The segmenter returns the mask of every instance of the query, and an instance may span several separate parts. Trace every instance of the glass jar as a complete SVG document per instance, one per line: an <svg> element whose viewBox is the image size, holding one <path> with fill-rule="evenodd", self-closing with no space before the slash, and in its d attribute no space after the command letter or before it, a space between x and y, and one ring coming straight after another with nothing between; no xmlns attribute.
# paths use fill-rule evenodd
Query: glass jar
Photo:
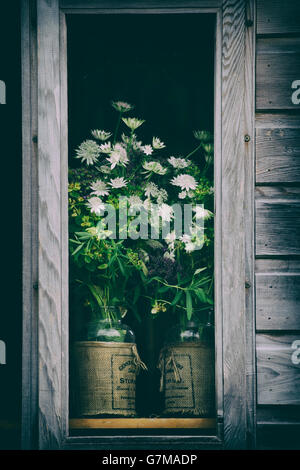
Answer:
<svg viewBox="0 0 300 470"><path fill-rule="evenodd" d="M84 332L82 340L92 341L105 342L118 342L135 343L135 336L133 331L125 324L119 318L121 314L119 309L115 307L104 307L99 309L99 319L90 321L87 325Z"/></svg>
<svg viewBox="0 0 300 470"><path fill-rule="evenodd" d="M183 321L181 325L176 325L169 330L166 336L166 340L160 354L159 367L161 374L161 385L160 389L163 393L164 407L163 414L169 416L179 416L210 417L215 415L215 396L214 377L215 373L214 360L214 329L211 320L211 311L204 316L203 311L196 315L199 312L194 311L194 317L189 321Z"/></svg>
<svg viewBox="0 0 300 470"><path fill-rule="evenodd" d="M213 345L214 339L214 327L210 319L210 315L206 315L203 319L193 318L192 320L184 322L183 324L178 324L170 328L166 335L165 344L180 343L202 342L208 345Z"/></svg>
<svg viewBox="0 0 300 470"><path fill-rule="evenodd" d="M82 340L75 343L74 348L74 383L76 415L82 417L116 416L129 417L136 416L135 402L136 388L136 378L141 368L146 369L145 365L140 359L135 342L135 336L132 330L120 320L116 318L120 312L112 306L100 312L102 318L88 323Z"/></svg>

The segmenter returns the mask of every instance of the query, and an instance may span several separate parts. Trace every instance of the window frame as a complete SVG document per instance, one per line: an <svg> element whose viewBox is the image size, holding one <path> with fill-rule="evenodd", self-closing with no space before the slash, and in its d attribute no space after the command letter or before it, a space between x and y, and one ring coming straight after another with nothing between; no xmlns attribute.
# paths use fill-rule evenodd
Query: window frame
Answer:
<svg viewBox="0 0 300 470"><path fill-rule="evenodd" d="M255 385L253 376L255 371L253 329L253 260L254 244L253 217L254 139L245 144L245 134L253 136L254 116L254 28L247 29L245 22L247 15L254 17L254 0L237 0L232 4L226 0L160 1L127 2L93 0L86 2L78 0L25 0L22 4L23 175L23 373L22 448L107 449L151 449L245 448L255 442L254 419ZM124 430L117 435L69 437L68 387L69 352L68 343L68 206L67 181L68 159L66 14L136 14L160 13L214 13L216 17L215 60L215 224L215 310L216 406L217 426L215 435L167 435L162 431L161 435L125 435Z"/></svg>

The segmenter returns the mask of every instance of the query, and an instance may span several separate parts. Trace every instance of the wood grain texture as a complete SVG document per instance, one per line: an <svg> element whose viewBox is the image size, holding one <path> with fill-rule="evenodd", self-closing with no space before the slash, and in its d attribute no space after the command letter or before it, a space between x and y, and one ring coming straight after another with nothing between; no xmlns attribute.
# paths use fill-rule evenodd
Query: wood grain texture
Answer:
<svg viewBox="0 0 300 470"><path fill-rule="evenodd" d="M246 378L246 411L247 433L247 448L252 449L256 447L256 380L255 357L255 303L254 260L255 255L254 238L254 225L255 203L254 198L255 176L255 139L251 139L245 146L244 164L245 180L244 215L245 219L245 279L248 287L245 291L246 341L245 340L246 348L245 370ZM255 136L255 73L256 25L255 2L251 0L247 2L246 11L246 17L254 20L253 26L246 29L245 34L245 81L244 104L244 135Z"/></svg>
<svg viewBox="0 0 300 470"><path fill-rule="evenodd" d="M279 199L287 202L289 200L294 201L298 199L300 200L300 186L286 186L282 185L278 186L270 186L267 185L263 186L255 186L255 199L266 199L275 201Z"/></svg>
<svg viewBox="0 0 300 470"><path fill-rule="evenodd" d="M39 449L59 448L61 440L61 376L62 372L61 365L61 198L60 137L60 74L59 51L59 15L58 0L39 0L37 5L38 57L38 144L39 166L39 282Z"/></svg>
<svg viewBox="0 0 300 470"><path fill-rule="evenodd" d="M70 429L214 429L216 426L216 420L207 418L115 418L111 419L74 419L70 420Z"/></svg>
<svg viewBox="0 0 300 470"><path fill-rule="evenodd" d="M256 256L287 256L300 255L300 200L270 200L256 199Z"/></svg>
<svg viewBox="0 0 300 470"><path fill-rule="evenodd" d="M261 273L266 274L275 273L279 275L283 273L297 274L300 273L300 259L295 259L255 259L255 273Z"/></svg>
<svg viewBox="0 0 300 470"><path fill-rule="evenodd" d="M256 326L257 330L300 330L300 274L256 274Z"/></svg>
<svg viewBox="0 0 300 470"><path fill-rule="evenodd" d="M289 404L300 405L300 364L293 364L291 357L294 351L291 346L295 340L300 340L300 335L269 336L258 334L256 339L257 345L257 401L259 405L285 405Z"/></svg>
<svg viewBox="0 0 300 470"><path fill-rule="evenodd" d="M62 313L61 332L62 366L62 380L61 389L62 393L61 410L61 431L63 436L67 436L69 431L69 271L69 237L68 214L68 94L67 71L67 35L66 16L60 11L60 72L61 116L60 126L61 130L61 152L60 156L61 164L61 256L61 293L62 297L61 302Z"/></svg>
<svg viewBox="0 0 300 470"><path fill-rule="evenodd" d="M223 312L223 349L224 367L223 371L224 389L224 441L226 448L246 448L246 432L247 424L245 398L246 394L245 364L246 360L245 342L246 338L245 309L245 268L244 211L244 190L245 186L244 169L244 105L243 101L245 81L244 59L245 49L245 5L243 0L228 1L224 0L223 5L222 81L222 240L222 290Z"/></svg>
<svg viewBox="0 0 300 470"><path fill-rule="evenodd" d="M292 82L300 78L300 38L273 38L271 39L259 39L257 45L256 78L256 108L260 110L269 109L299 109L300 105L293 104L292 99L292 95L295 90L292 89Z"/></svg>
<svg viewBox="0 0 300 470"><path fill-rule="evenodd" d="M22 355L22 449L32 449L37 445L36 440L38 392L38 328L37 324L38 308L38 294L36 289L38 280L38 200L37 195L38 179L37 146L32 140L37 134L37 61L36 32L30 27L35 20L34 10L35 2L27 0L21 4L21 36L22 70L22 141L23 173L22 177L23 187L23 206L22 210L23 222L23 328Z"/></svg>
<svg viewBox="0 0 300 470"><path fill-rule="evenodd" d="M297 111L293 114L289 114L282 112L277 112L275 113L273 112L265 114L266 113L260 113L256 114L256 118L255 123L257 129L266 128L270 129L271 128L279 128L300 129L300 115Z"/></svg>
<svg viewBox="0 0 300 470"><path fill-rule="evenodd" d="M284 128L277 129L256 129L256 183L295 183L300 182L300 129L292 129Z"/></svg>
<svg viewBox="0 0 300 470"><path fill-rule="evenodd" d="M300 4L298 0L257 0L257 34L281 34L300 33L300 24L299 20L300 16Z"/></svg>

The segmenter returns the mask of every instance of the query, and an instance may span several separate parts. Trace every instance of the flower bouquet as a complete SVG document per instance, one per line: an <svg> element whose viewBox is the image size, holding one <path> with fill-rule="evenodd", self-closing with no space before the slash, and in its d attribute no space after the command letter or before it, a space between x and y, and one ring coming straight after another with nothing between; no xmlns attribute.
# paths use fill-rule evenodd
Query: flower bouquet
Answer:
<svg viewBox="0 0 300 470"><path fill-rule="evenodd" d="M185 156L169 156L165 145L159 137L153 137L151 142L145 144L137 137L145 120L126 116L134 108L130 104L116 100L112 105L117 113L115 132L96 129L91 131L92 139L85 140L77 149L75 157L81 160L83 166L69 171L69 184L70 274L71 292L78 305L86 307L92 319L99 317L99 313L109 320L112 306L117 307L118 316L123 316L129 309L141 319L139 305L143 304L142 312L148 311L155 317L159 312L172 311L182 323L191 319L194 313L209 309L213 303L213 178L212 173L213 151L212 137L208 131L194 131L194 137L197 141L196 147ZM144 308L145 302L150 308Z"/></svg>

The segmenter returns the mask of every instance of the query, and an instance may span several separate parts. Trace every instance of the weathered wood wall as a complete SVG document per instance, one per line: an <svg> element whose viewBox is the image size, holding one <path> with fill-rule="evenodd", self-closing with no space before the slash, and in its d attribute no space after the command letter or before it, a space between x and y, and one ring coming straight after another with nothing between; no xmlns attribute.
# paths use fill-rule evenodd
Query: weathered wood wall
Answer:
<svg viewBox="0 0 300 470"><path fill-rule="evenodd" d="M257 377L257 447L262 448L300 448L300 438L295 438L300 429L300 211L300 95L298 91L300 84L300 50L300 0L257 0L256 97L256 186L255 191L256 223L255 227L256 250L256 355Z"/></svg>

